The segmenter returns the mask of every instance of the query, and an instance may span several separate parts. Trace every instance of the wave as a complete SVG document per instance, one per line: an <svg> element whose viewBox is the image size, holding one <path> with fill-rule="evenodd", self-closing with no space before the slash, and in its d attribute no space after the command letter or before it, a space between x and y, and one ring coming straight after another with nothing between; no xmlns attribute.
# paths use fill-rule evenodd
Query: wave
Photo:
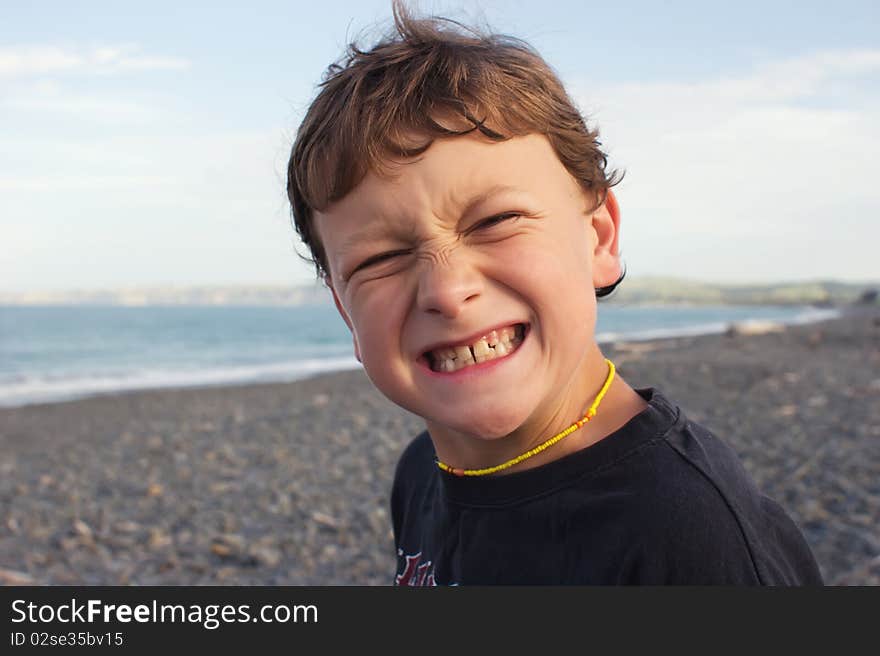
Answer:
<svg viewBox="0 0 880 656"><path fill-rule="evenodd" d="M841 317L841 310L835 309L810 307L791 317L782 319L752 318L737 320L702 322L681 326L659 328L630 331L605 331L596 335L596 341L600 343L627 341L642 341L680 337L707 335L724 333L734 324L741 326L747 326L757 324L774 323L784 325L802 325Z"/></svg>
<svg viewBox="0 0 880 656"><path fill-rule="evenodd" d="M285 382L302 379L316 374L360 368L360 363L353 357L316 358L276 363L208 368L192 370L155 369L135 371L117 375L99 374L64 377L56 376L37 376L0 384L0 407L13 407L37 403L70 400L101 394L150 389L195 387L262 382Z"/></svg>

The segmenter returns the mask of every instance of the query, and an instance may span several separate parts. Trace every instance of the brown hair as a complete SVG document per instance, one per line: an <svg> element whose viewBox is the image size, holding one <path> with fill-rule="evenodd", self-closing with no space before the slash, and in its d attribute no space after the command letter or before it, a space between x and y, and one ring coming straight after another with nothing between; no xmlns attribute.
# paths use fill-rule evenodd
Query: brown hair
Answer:
<svg viewBox="0 0 880 656"><path fill-rule="evenodd" d="M367 51L350 44L345 56L327 69L317 95L298 130L289 161L287 189L297 233L309 249L320 277L329 276L324 251L313 225L313 214L347 195L369 171L386 172L388 163L422 154L435 139L478 132L495 142L532 133L545 135L564 166L585 190L596 195L597 206L603 202L606 191L620 180L616 172L606 172L607 158L601 148L597 131L589 129L555 73L529 44L513 37L481 32L446 18L414 19L399 0L393 0L394 32Z"/></svg>

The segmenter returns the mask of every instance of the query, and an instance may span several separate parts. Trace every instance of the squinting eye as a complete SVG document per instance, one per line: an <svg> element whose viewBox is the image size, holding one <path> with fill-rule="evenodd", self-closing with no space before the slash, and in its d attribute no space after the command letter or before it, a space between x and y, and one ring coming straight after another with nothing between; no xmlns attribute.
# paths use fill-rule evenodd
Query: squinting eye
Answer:
<svg viewBox="0 0 880 656"><path fill-rule="evenodd" d="M354 271L357 271L388 260L398 256L407 254L410 251L400 250L398 251L392 251L375 255L368 258L357 267Z"/></svg>
<svg viewBox="0 0 880 656"><path fill-rule="evenodd" d="M517 218L521 215L516 212L509 212L490 217L478 223L474 226L474 230L492 227L507 220Z"/></svg>

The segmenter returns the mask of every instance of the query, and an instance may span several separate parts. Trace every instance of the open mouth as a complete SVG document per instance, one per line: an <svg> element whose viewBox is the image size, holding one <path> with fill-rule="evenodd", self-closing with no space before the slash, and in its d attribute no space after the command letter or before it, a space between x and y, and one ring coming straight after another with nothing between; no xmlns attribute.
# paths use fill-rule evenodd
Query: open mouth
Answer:
<svg viewBox="0 0 880 656"><path fill-rule="evenodd" d="M472 343L453 346L446 346L428 351L424 355L431 370L437 372L451 373L467 367L504 357L514 352L522 343L525 337L527 326L521 322L501 329L493 330Z"/></svg>

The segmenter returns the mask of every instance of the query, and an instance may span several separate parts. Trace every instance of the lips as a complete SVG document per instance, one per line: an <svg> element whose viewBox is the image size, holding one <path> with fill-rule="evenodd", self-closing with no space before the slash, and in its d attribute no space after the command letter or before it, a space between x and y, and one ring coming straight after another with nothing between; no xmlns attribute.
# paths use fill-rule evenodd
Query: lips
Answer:
<svg viewBox="0 0 880 656"><path fill-rule="evenodd" d="M484 362L501 358L514 352L524 340L527 328L526 324L519 323L492 330L468 342L437 346L425 352L424 356L429 366L433 371L449 373Z"/></svg>

